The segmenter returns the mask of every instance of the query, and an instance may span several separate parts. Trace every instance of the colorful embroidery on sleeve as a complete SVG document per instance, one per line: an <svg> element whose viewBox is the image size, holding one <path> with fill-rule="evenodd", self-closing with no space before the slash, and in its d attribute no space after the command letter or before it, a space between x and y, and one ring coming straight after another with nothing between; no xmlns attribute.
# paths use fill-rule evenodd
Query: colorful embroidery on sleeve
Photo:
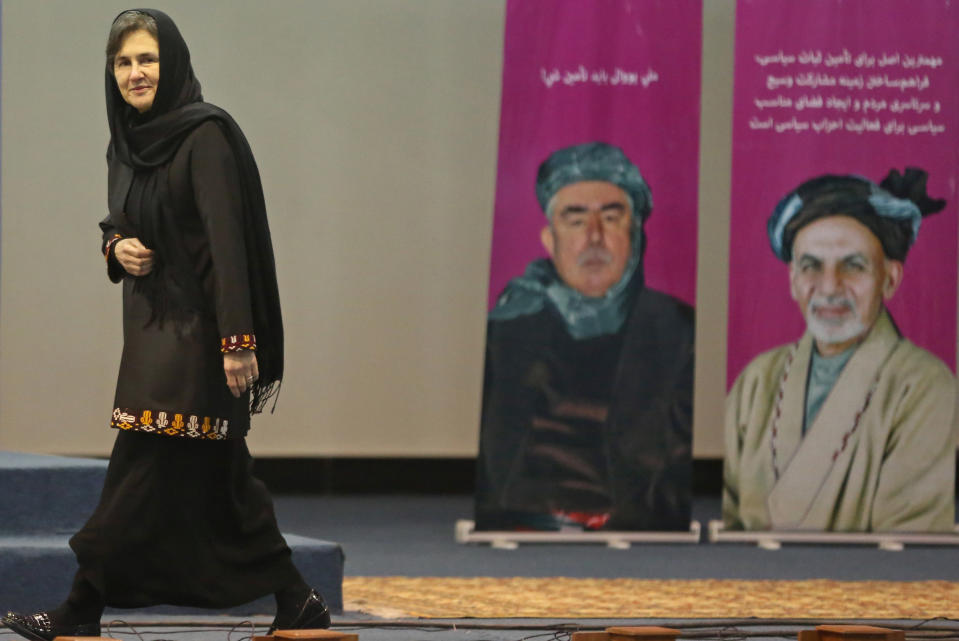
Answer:
<svg viewBox="0 0 959 641"><path fill-rule="evenodd" d="M256 339L254 334L239 334L221 338L221 352L226 353L247 350L255 351L256 347Z"/></svg>
<svg viewBox="0 0 959 641"><path fill-rule="evenodd" d="M119 240L123 239L123 235L115 234L113 238L107 242L104 253L105 261L109 262L110 253L112 248Z"/></svg>

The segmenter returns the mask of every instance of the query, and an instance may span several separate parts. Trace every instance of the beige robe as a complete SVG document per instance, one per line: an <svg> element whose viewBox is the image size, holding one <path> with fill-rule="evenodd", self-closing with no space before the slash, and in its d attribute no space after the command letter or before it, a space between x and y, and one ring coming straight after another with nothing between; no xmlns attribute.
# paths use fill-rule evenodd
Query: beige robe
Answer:
<svg viewBox="0 0 959 641"><path fill-rule="evenodd" d="M885 310L849 360L804 437L802 433L807 379L814 339L807 333L797 344L775 348L756 357L738 377L726 400L723 516L727 528L753 530L886 531L952 531L954 521L956 426L956 384L949 368L936 357L899 336Z"/></svg>

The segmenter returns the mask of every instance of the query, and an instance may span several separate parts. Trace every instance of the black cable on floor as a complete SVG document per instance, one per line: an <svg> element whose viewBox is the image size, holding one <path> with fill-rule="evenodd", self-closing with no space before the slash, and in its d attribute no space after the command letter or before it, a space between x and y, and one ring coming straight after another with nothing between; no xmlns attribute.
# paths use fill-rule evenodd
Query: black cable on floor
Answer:
<svg viewBox="0 0 959 641"><path fill-rule="evenodd" d="M918 621L878 619L749 619L652 620L656 625L680 629L680 638L705 640L734 641L760 637L794 639L800 629L810 629L823 624L857 624L874 625L904 632L908 641L959 641L959 621L946 618L937 618ZM593 625L589 621L537 623L487 623L464 621L411 620L335 620L333 627L342 630L360 630L369 629L418 631L432 633L455 631L523 631L536 633L519 638L515 641L566 641L577 631L602 631L614 621L619 625L632 625L649 624L650 619L602 619ZM144 635L161 635L165 637L195 633L200 626L208 632L226 632L226 641L250 641L257 632L254 622L247 620L225 627L222 622L182 621L172 622L128 621L116 619L105 624L107 635L122 634L136 636L139 641L146 641ZM0 631L0 636L15 635L12 631ZM172 639L161 638L152 641L176 641ZM150 631L146 628L161 628L163 631ZM246 635L233 638L240 630Z"/></svg>

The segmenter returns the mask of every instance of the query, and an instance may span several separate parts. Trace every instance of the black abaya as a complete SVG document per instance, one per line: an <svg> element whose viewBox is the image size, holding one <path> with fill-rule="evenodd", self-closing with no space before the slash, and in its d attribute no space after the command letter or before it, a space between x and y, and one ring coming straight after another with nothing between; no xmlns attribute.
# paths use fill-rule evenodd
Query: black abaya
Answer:
<svg viewBox="0 0 959 641"><path fill-rule="evenodd" d="M291 553L276 525L271 499L265 486L250 473L252 462L245 440L199 441L120 431L116 439L99 505L85 526L69 541L81 566L79 574L99 592L108 607L142 607L159 604L223 608L245 603L295 583L301 577L291 561Z"/></svg>

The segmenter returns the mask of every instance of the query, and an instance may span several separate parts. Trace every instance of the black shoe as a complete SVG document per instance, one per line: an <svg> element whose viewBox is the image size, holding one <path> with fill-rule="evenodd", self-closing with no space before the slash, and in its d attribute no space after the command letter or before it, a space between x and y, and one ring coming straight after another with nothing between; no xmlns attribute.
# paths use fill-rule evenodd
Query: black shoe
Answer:
<svg viewBox="0 0 959 641"><path fill-rule="evenodd" d="M11 630L32 641L50 641L59 636L82 636L99 637L101 632L99 621L84 624L68 626L56 624L52 621L49 613L41 611L31 615L23 615L9 611L0 621Z"/></svg>
<svg viewBox="0 0 959 641"><path fill-rule="evenodd" d="M328 629L331 623L329 610L322 597L315 589L311 589L310 593L296 616L288 623L274 620L267 633L271 635L278 630Z"/></svg>

